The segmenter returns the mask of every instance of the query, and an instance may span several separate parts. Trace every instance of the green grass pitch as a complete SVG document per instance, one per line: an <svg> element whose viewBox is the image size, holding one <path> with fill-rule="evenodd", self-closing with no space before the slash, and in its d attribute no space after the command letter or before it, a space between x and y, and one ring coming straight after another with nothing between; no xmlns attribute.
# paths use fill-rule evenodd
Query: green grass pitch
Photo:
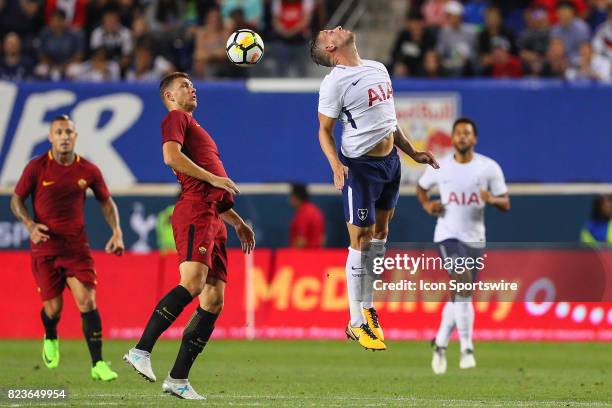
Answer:
<svg viewBox="0 0 612 408"><path fill-rule="evenodd" d="M573 407L612 406L612 353L609 344L577 343L526 343L480 342L476 345L477 368L466 372L458 368L458 345L452 342L448 355L449 368L446 375L436 377L430 370L431 349L423 342L387 342L389 350L384 352L365 352L355 343L332 341L212 341L196 362L191 374L191 381L197 391L207 396L206 406L284 406L332 407L361 406L375 407L438 406L498 407L519 406ZM51 388L66 387L70 393L67 401L53 406L137 406L144 407L193 405L193 403L162 395L161 382L172 365L180 341L160 341L153 352L153 366L158 377L157 383L147 383L133 372L120 358L134 342L106 341L104 345L105 358L119 374L119 379L112 383L93 382L89 376L89 358L84 341L61 341L61 361L58 369L51 371L41 363L41 341L0 341L0 386L4 395L0 396L0 406L42 406L28 401L9 401L6 397L6 388Z"/></svg>

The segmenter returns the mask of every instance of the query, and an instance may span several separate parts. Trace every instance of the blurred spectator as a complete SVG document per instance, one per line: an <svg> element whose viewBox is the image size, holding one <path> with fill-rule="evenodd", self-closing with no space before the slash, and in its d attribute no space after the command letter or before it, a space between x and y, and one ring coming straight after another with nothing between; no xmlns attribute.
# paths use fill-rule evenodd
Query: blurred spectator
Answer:
<svg viewBox="0 0 612 408"><path fill-rule="evenodd" d="M221 13L224 19L233 19L232 14L237 10L242 10L242 16L244 21L247 25L237 28L247 28L255 30L261 25L263 14L263 2L260 0L222 0L221 5Z"/></svg>
<svg viewBox="0 0 612 408"><path fill-rule="evenodd" d="M86 14L87 0L73 0L69 1L61 0L46 0L45 9L45 21L47 25L50 23L53 11L59 9L65 13L67 25L75 29L80 29L84 27L86 23Z"/></svg>
<svg viewBox="0 0 612 408"><path fill-rule="evenodd" d="M190 77L194 80L202 80L206 79L210 77L207 70L206 56L199 52L195 52L193 56L192 62L191 69L189 73Z"/></svg>
<svg viewBox="0 0 612 408"><path fill-rule="evenodd" d="M4 38L7 33L12 32L19 34L21 39L28 43L39 31L43 24L42 2L37 0L0 0L0 37Z"/></svg>
<svg viewBox="0 0 612 408"><path fill-rule="evenodd" d="M609 0L589 0L588 5L589 7L585 19L591 30L591 32L595 32L599 26L605 22L609 14L608 9L612 6L612 2Z"/></svg>
<svg viewBox="0 0 612 408"><path fill-rule="evenodd" d="M448 20L448 25L441 29L438 37L436 49L441 58L442 66L448 75L454 77L471 75L473 62L475 56L476 36L474 30L463 23L462 19L463 7L459 1L451 0L446 3L445 10Z"/></svg>
<svg viewBox="0 0 612 408"><path fill-rule="evenodd" d="M510 53L510 48L511 46L507 39L500 37L495 37L492 42L492 49L490 63L488 70L492 78L519 78L523 76L523 69L520 59L514 55Z"/></svg>
<svg viewBox="0 0 612 408"><path fill-rule="evenodd" d="M227 39L229 35L228 31L224 26L220 11L217 7L210 10L206 18L205 25L196 29L195 34L195 46L193 54L194 59L199 58L205 65L201 71L206 73L207 77L220 77L235 76L241 74L240 69L232 66L227 57L225 48Z"/></svg>
<svg viewBox="0 0 612 408"><path fill-rule="evenodd" d="M427 26L435 26L440 27L446 25L447 19L447 15L445 11L445 6L448 0L426 0L423 4L421 10L424 17L424 21Z"/></svg>
<svg viewBox="0 0 612 408"><path fill-rule="evenodd" d="M531 6L543 8L548 12L549 20L552 24L556 24L558 20L558 7L561 2L565 2L569 3L574 6L577 15L582 15L586 12L587 8L584 0L534 0Z"/></svg>
<svg viewBox="0 0 612 408"><path fill-rule="evenodd" d="M36 75L43 78L47 78L55 81L60 80L63 76L67 67L71 64L81 62L83 55L84 45L82 35L78 32L71 29L67 26L66 21L65 14L62 10L56 9L52 13L49 25L41 33L39 39L39 63L35 70Z"/></svg>
<svg viewBox="0 0 612 408"><path fill-rule="evenodd" d="M609 61L612 61L612 2L608 6L608 15L606 23L602 24L597 31L594 37L592 42L594 51L598 54L607 57Z"/></svg>
<svg viewBox="0 0 612 408"><path fill-rule="evenodd" d="M520 33L518 40L518 46L520 50L520 55L524 63L528 75L537 75L541 72L549 42L549 32L548 15L543 8L533 8L525 11L525 18L527 23L527 27L524 31Z"/></svg>
<svg viewBox="0 0 612 408"><path fill-rule="evenodd" d="M257 30L257 26L254 24L246 20L244 10L241 8L238 8L231 10L229 14L229 19L230 21L227 32L233 32L240 29L249 29L255 31Z"/></svg>
<svg viewBox="0 0 612 408"><path fill-rule="evenodd" d="M566 78L570 80L592 80L606 82L610 82L612 66L609 60L602 56L593 53L592 45L588 42L586 42L580 45L580 56L578 65L567 69L566 74Z"/></svg>
<svg viewBox="0 0 612 408"><path fill-rule="evenodd" d="M515 53L514 36L513 32L509 29L503 26L503 20L499 8L490 5L485 12L485 26L478 36L478 40L481 66L486 71L490 69L492 63L493 43L497 40L501 40L509 45L509 51L513 54Z"/></svg>
<svg viewBox="0 0 612 408"><path fill-rule="evenodd" d="M562 78L565 76L565 72L568 66L568 61L566 55L564 42L559 38L552 38L548 48L544 65L541 72L541 76L546 77L553 77Z"/></svg>
<svg viewBox="0 0 612 408"><path fill-rule="evenodd" d="M580 234L580 238L582 243L593 246L604 244L612 245L612 196L608 195L599 195L592 201L592 211L590 219L584 224Z"/></svg>
<svg viewBox="0 0 612 408"><path fill-rule="evenodd" d="M317 206L310 202L310 198L305 184L293 184L289 199L289 203L294 208L295 213L290 226L289 236L290 246L296 248L319 248L323 247L325 239L325 222L323 214Z"/></svg>
<svg viewBox="0 0 612 408"><path fill-rule="evenodd" d="M7 34L4 38L2 46L2 57L0 61L0 80L18 81L30 79L32 76L34 64L31 58L27 55L22 55L21 48L21 41L19 37L16 33L12 32Z"/></svg>
<svg viewBox="0 0 612 408"><path fill-rule="evenodd" d="M133 40L134 44L138 44L144 41L153 41L154 37L152 33L148 22L144 16L140 15L133 19L131 28Z"/></svg>
<svg viewBox="0 0 612 408"><path fill-rule="evenodd" d="M120 23L120 18L118 10L113 7L109 7L104 12L102 18L102 24L93 31L91 35L90 44L91 49L96 49L103 46L106 50L106 56L110 59L114 60L120 63L121 67L125 68L129 63L129 59L133 49L133 41L131 31Z"/></svg>
<svg viewBox="0 0 612 408"><path fill-rule="evenodd" d="M426 78L430 79L434 79L446 76L442 67L441 67L439 58L435 50L430 50L424 53L423 63L422 67L418 70L417 76Z"/></svg>
<svg viewBox="0 0 612 408"><path fill-rule="evenodd" d="M576 7L572 1L562 1L558 3L557 10L558 23L551 30L551 37L555 38L559 38L563 40L568 58L573 63L578 61L580 44L590 40L590 30L587 24L582 20L576 17Z"/></svg>
<svg viewBox="0 0 612 408"><path fill-rule="evenodd" d="M126 80L132 82L157 82L165 75L176 70L170 62L160 55L155 56L153 52L152 46L145 43L137 47L134 54L132 66L126 73Z"/></svg>
<svg viewBox="0 0 612 408"><path fill-rule="evenodd" d="M314 0L272 0L272 9L273 27L280 40L276 45L276 50L275 55L277 59L277 76L281 76L296 75L303 78L307 74L308 54L306 47L307 40L310 36L310 25L313 13L314 4ZM296 72L291 74L290 68L295 68Z"/></svg>
<svg viewBox="0 0 612 408"><path fill-rule="evenodd" d="M391 64L393 75L401 77L417 75L422 66L424 53L435 46L435 39L431 32L424 27L424 22L419 12L410 12L406 18L403 29L399 33L396 39L392 52L392 57Z"/></svg>
<svg viewBox="0 0 612 408"><path fill-rule="evenodd" d="M80 81L93 82L104 82L117 81L121 78L119 65L117 62L108 59L106 50L104 47L100 47L93 50L89 60L78 64L73 64L67 69L66 74L69 79Z"/></svg>

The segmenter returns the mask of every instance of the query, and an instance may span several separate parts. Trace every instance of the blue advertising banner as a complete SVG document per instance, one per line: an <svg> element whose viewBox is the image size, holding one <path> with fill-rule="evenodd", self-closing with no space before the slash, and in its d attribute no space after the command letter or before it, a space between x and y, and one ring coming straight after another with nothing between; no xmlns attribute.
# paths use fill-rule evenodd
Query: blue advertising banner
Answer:
<svg viewBox="0 0 612 408"><path fill-rule="evenodd" d="M456 116L466 115L475 119L479 127L478 151L497 159L510 182L612 182L612 114L612 86L586 83L575 85L553 81L476 81L394 81L394 94L401 125L420 147L448 147L448 128ZM166 112L159 99L157 84L11 83L0 81L0 186L9 186L15 183L28 160L48 148L46 136L50 119L61 113L68 113L75 121L79 135L77 150L100 167L111 187L129 186L135 183L174 182L174 175L162 162L160 143L160 124ZM198 83L199 105L195 115L217 142L228 174L238 182L297 181L331 183L331 172L317 142L317 83L305 90L289 83L280 90L239 81L232 82Z"/></svg>

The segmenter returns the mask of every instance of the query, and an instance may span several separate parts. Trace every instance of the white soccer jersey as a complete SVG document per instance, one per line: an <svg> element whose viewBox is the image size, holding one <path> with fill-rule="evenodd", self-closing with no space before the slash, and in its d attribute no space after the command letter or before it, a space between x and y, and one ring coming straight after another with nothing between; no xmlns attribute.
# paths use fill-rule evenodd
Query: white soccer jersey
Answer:
<svg viewBox="0 0 612 408"><path fill-rule="evenodd" d="M328 117L341 119L343 127L341 141L341 151L347 157L354 158L364 155L386 136L396 129L397 124L391 80L385 66L381 63L369 60L362 60L362 65L356 66L346 66L338 65L325 77L320 86L318 112Z"/></svg>
<svg viewBox="0 0 612 408"><path fill-rule="evenodd" d="M504 195L508 191L502 170L495 161L485 156L475 153L473 158L469 163L463 164L457 162L451 154L439 161L440 169L427 168L418 182L419 186L428 190L436 184L439 189L441 202L444 208L443 214L438 217L434 235L434 242L440 242L449 239L457 239L468 244L485 243L485 229L484 218L485 204L480 195L481 190L487 190L494 196Z"/></svg>

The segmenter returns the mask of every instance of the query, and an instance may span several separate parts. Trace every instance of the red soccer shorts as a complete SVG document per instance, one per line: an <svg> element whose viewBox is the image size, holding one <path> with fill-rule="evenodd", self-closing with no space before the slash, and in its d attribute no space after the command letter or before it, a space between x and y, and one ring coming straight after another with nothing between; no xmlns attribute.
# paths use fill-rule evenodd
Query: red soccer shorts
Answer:
<svg viewBox="0 0 612 408"><path fill-rule="evenodd" d="M186 200L180 200L175 207L171 220L176 248L178 253L179 263L190 261L203 263L209 268L208 276L217 278L227 283L227 255L226 251L227 231L224 223L219 216L215 203L210 203Z"/></svg>
<svg viewBox="0 0 612 408"><path fill-rule="evenodd" d="M77 253L67 253L59 255L40 255L32 254L32 269L39 293L43 301L52 299L61 295L66 284L66 277L74 277L89 288L95 289L97 282L93 259L88 251Z"/></svg>

